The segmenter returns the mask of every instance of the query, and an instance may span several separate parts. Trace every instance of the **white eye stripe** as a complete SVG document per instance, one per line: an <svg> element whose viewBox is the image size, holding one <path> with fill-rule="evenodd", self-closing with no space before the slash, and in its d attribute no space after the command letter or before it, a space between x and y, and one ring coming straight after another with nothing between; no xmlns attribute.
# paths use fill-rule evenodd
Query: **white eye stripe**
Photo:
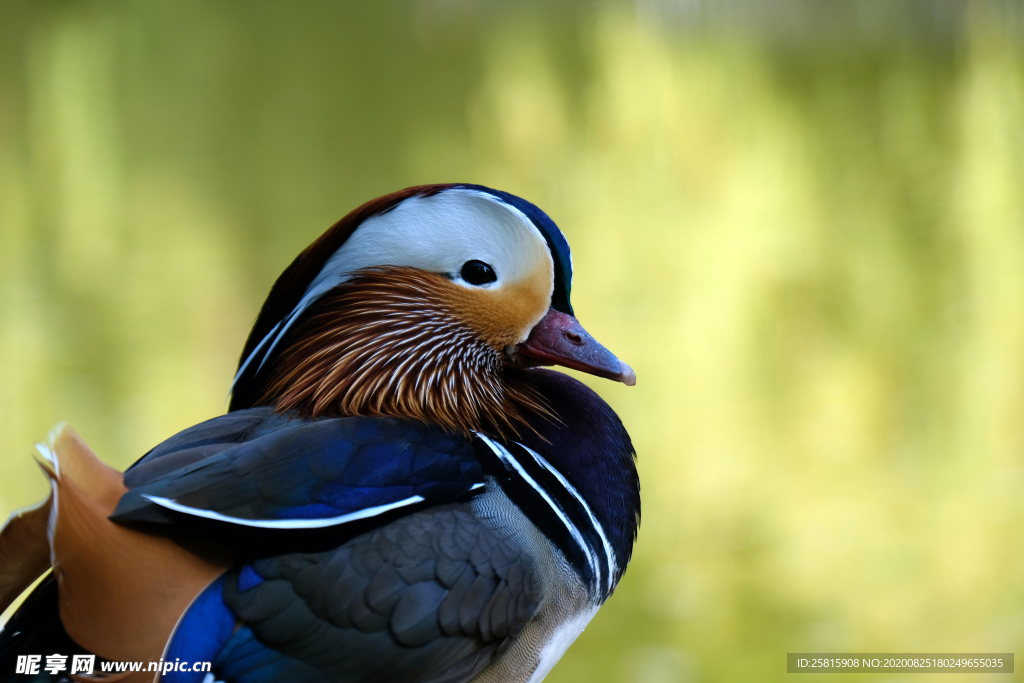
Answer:
<svg viewBox="0 0 1024 683"><path fill-rule="evenodd" d="M530 218L519 209L488 193L466 188L450 188L430 197L413 196L399 203L386 212L366 219L328 260L307 288L301 300L259 343L243 362L232 383L232 391L246 371L258 374L295 321L319 298L348 279L353 271L376 266L409 266L437 273L460 273L464 262L479 259L490 265L500 279L484 286L490 289L533 272L538 259L545 259L553 265L550 249L543 235ZM263 352L256 370L251 369L252 361ZM413 307L420 303L410 298L407 302Z"/></svg>
<svg viewBox="0 0 1024 683"><path fill-rule="evenodd" d="M236 373L228 393L233 391L239 379L247 369L253 359L267 342L273 338L276 340L275 334L282 324L278 322L253 350L241 365ZM264 359L267 358L265 354Z"/></svg>

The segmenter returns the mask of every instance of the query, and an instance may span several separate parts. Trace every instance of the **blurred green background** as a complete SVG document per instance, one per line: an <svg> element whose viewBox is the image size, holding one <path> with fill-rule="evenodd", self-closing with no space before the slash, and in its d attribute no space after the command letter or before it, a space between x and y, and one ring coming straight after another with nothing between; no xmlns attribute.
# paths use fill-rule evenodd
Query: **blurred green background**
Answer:
<svg viewBox="0 0 1024 683"><path fill-rule="evenodd" d="M67 419L106 460L122 468L171 433L224 411L229 382L247 330L274 278L301 249L340 216L367 199L413 184L452 181L483 183L530 198L559 222L574 248L576 310L585 326L638 371L636 388L591 382L623 416L638 449L645 515L632 566L619 590L549 678L554 682L781 681L787 651L1021 652L1024 634L1024 6L1015 2L653 0L561 3L500 0L422 0L406 2L53 1L2 0L0 9L0 514L34 501L47 490L29 455L56 420ZM841 680L1003 680L1011 676L843 676Z"/></svg>

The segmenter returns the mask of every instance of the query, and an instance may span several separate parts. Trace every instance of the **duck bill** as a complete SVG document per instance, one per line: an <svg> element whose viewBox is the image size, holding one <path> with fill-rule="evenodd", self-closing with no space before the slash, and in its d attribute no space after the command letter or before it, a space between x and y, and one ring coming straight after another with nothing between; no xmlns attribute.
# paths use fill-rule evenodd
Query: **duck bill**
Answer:
<svg viewBox="0 0 1024 683"><path fill-rule="evenodd" d="M549 308L547 313L533 329L527 339L515 347L516 354L527 360L530 365L558 365L601 377L618 381L630 386L635 385L636 376L633 370L592 337L573 316Z"/></svg>

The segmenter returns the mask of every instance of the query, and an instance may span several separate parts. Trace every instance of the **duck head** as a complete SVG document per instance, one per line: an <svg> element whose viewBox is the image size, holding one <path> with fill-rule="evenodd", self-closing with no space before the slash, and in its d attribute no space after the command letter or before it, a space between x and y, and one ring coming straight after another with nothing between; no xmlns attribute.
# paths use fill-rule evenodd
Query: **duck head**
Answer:
<svg viewBox="0 0 1024 683"><path fill-rule="evenodd" d="M385 415L425 419L462 431L477 429L516 430L527 411L550 412L542 397L531 389L529 367L559 365L633 385L635 373L587 333L574 316L570 301L572 266L568 244L556 225L537 207L513 195L474 185L417 186L373 200L351 212L300 254L275 283L246 343L232 389L231 411L264 404L308 416Z"/></svg>

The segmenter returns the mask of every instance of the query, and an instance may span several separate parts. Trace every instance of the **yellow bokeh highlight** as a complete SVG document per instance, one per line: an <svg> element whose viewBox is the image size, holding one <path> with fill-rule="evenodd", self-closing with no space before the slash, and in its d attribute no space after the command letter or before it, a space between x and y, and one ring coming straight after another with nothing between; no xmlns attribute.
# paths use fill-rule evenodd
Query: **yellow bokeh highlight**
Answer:
<svg viewBox="0 0 1024 683"><path fill-rule="evenodd" d="M643 522L632 565L621 587L548 680L668 682L782 680L786 651L1013 652L1024 639L1024 278L1024 42L995 2L969 4L954 35L902 41L860 36L831 42L724 28L690 31L650 15L651 2L566 7L423 0L393 12L347 4L311 3L300 8L163 3L7 9L0 87L0 501L6 512L42 497L46 487L29 459L33 444L59 419L68 420L105 459L122 468L177 430L222 412L238 352L269 285L295 254L340 215L375 195L420 182L479 182L521 195L545 209L567 233L575 257L573 303L584 326L638 371L634 389L585 378L619 411L637 446L643 489ZM983 680L981 675L916 675L883 680Z"/></svg>

